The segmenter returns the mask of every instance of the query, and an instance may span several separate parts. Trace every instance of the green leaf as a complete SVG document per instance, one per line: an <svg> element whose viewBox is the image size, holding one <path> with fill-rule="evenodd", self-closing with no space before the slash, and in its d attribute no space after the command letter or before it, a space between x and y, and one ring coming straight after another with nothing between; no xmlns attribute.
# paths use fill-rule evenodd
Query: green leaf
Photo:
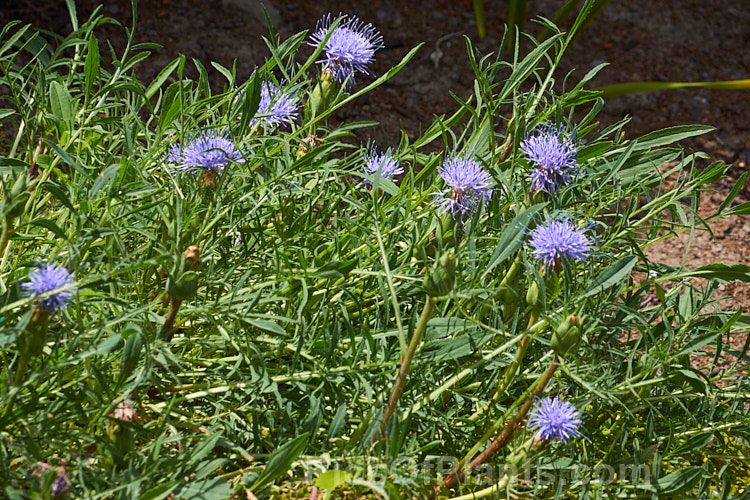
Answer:
<svg viewBox="0 0 750 500"><path fill-rule="evenodd" d="M309 435L308 433L304 433L289 441L274 451L269 457L268 463L260 475L250 489L254 491L259 491L280 477L289 469L291 465L306 447Z"/></svg>
<svg viewBox="0 0 750 500"><path fill-rule="evenodd" d="M589 287L580 297L583 298L598 294L618 283L629 275L637 261L637 257L633 256L627 256L620 259L613 264L609 266L594 279Z"/></svg>
<svg viewBox="0 0 750 500"><path fill-rule="evenodd" d="M335 414L333 418L329 427L328 434L328 438L329 440L336 437L343 427L346 421L346 417L348 409L347 403L343 403L345 404L340 405Z"/></svg>
<svg viewBox="0 0 750 500"><path fill-rule="evenodd" d="M12 115L15 114L15 110L11 109L3 108L4 109L0 109L0 120Z"/></svg>
<svg viewBox="0 0 750 500"><path fill-rule="evenodd" d="M332 261L311 272L312 277L325 279L336 279L347 276L356 266L358 262L358 259L352 259L345 261Z"/></svg>
<svg viewBox="0 0 750 500"><path fill-rule="evenodd" d="M319 475L312 483L317 487L326 490L330 492L340 485L345 483L354 477L339 469L331 469Z"/></svg>
<svg viewBox="0 0 750 500"><path fill-rule="evenodd" d="M26 172L31 166L27 162L17 159L0 157L0 174L4 175L16 173L21 172Z"/></svg>
<svg viewBox="0 0 750 500"><path fill-rule="evenodd" d="M674 360L678 359L683 355L696 353L701 348L715 341L716 338L722 335L721 330L715 330L698 337L682 347L678 352L672 353L669 360Z"/></svg>
<svg viewBox="0 0 750 500"><path fill-rule="evenodd" d="M745 185L745 181L748 175L748 172L743 172L745 173L741 174L730 191L717 209L713 217L720 216L727 206L729 206Z"/></svg>
<svg viewBox="0 0 750 500"><path fill-rule="evenodd" d="M88 350L83 352L76 357L79 361L91 356L98 355L106 355L113 351L119 344L121 339L121 333L116 333L107 338Z"/></svg>
<svg viewBox="0 0 750 500"><path fill-rule="evenodd" d="M34 220L30 224L42 227L50 231L58 237L62 239L68 240L68 237L56 223L48 219L41 218Z"/></svg>
<svg viewBox="0 0 750 500"><path fill-rule="evenodd" d="M177 480L173 480L163 484L150 489L137 498L140 500L160 500L166 498L170 496L177 485L179 484Z"/></svg>
<svg viewBox="0 0 750 500"><path fill-rule="evenodd" d="M192 481L175 491L175 497L185 500L224 500L232 497L232 491L228 482L224 479L219 478L209 479L196 481Z"/></svg>
<svg viewBox="0 0 750 500"><path fill-rule="evenodd" d="M713 439L713 433L709 432L701 433L690 438L676 449L668 455L676 457L684 454L691 453L691 452L704 447Z"/></svg>
<svg viewBox="0 0 750 500"><path fill-rule="evenodd" d="M676 470L651 482L651 488L646 488L657 492L661 495L678 495L685 492L698 482L703 472L703 468L698 466Z"/></svg>
<svg viewBox="0 0 750 500"><path fill-rule="evenodd" d="M730 208L724 212L721 216L726 217L734 215L750 215L750 202L745 202Z"/></svg>
<svg viewBox="0 0 750 500"><path fill-rule="evenodd" d="M73 114L72 105L72 99L69 93L65 87L56 81L51 81L49 89L49 95L51 110L53 114L59 121L63 121L67 123L72 123Z"/></svg>
<svg viewBox="0 0 750 500"><path fill-rule="evenodd" d="M181 58L177 58L171 62L163 69L159 73L149 85L145 92L146 100L151 99L171 75L173 71L177 68L181 61Z"/></svg>
<svg viewBox="0 0 750 500"><path fill-rule="evenodd" d="M183 96L189 93L192 86L192 81L187 80L183 80L170 85L165 92L162 105L161 114L159 118L159 128L163 131L171 125L175 118L180 112L183 106Z"/></svg>
<svg viewBox="0 0 750 500"><path fill-rule="evenodd" d="M50 182L45 182L42 186L45 190L49 192L67 208L74 213L77 213L73 205L70 201L66 194L58 187Z"/></svg>
<svg viewBox="0 0 750 500"><path fill-rule="evenodd" d="M716 129L714 127L703 125L684 125L680 126L670 127L651 132L635 140L637 144L636 150L642 150L660 147L672 144L694 136L703 135Z"/></svg>
<svg viewBox="0 0 750 500"><path fill-rule="evenodd" d="M532 217L547 205L547 202L534 205L515 217L509 224L498 241L496 248L483 274L483 278L496 266L501 263L521 247L523 243L524 236L527 230L528 224Z"/></svg>
<svg viewBox="0 0 750 500"><path fill-rule="evenodd" d="M268 331L282 336L286 336L286 332L277 324L273 322L267 320L259 319L247 319L246 321L256 327L262 330Z"/></svg>
<svg viewBox="0 0 750 500"><path fill-rule="evenodd" d="M128 336L124 347L121 362L121 380L125 381L135 369L138 364L142 348L143 341L139 326L131 325L126 326L125 333L129 330L136 330Z"/></svg>
<svg viewBox="0 0 750 500"><path fill-rule="evenodd" d="M700 278L711 279L723 282L733 282L738 281L747 283L750 282L750 266L743 264L735 264L731 265L718 263L703 266L690 270L683 270L658 277L657 281L665 281L678 280L690 278Z"/></svg>
<svg viewBox="0 0 750 500"><path fill-rule="evenodd" d="M85 91L86 99L88 99L93 85L99 72L100 61L100 57L97 39L92 33L89 39L88 51L86 56L84 68L85 78Z"/></svg>

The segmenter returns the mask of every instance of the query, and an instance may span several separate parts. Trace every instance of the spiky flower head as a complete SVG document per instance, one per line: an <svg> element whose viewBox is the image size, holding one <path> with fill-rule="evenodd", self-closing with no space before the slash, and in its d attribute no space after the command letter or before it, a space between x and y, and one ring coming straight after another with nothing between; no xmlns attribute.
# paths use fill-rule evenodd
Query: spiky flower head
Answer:
<svg viewBox="0 0 750 500"><path fill-rule="evenodd" d="M283 91L271 81L266 81L261 84L260 100L256 117L251 120L252 127L259 122L265 128L279 126L286 124L291 125L292 122L297 119L298 113L299 103L296 97L287 92Z"/></svg>
<svg viewBox="0 0 750 500"><path fill-rule="evenodd" d="M318 48L325 38L332 23L337 19L342 19L334 29L324 47L325 58L317 61L330 71L334 80L339 83L344 83L349 77L349 83L354 84L354 71L369 73L368 65L374 61L374 54L376 50L383 47L382 35L370 24L365 24L355 16L339 16L332 20L330 13L317 23L315 32L311 37L312 41L308 44Z"/></svg>
<svg viewBox="0 0 750 500"><path fill-rule="evenodd" d="M73 278L66 268L57 266L56 264L42 264L40 267L29 272L29 282L20 285L26 292L27 296L35 297L45 293L65 287L71 286L74 282ZM66 307L75 292L75 288L62 291L53 294L39 301L39 309L44 312L51 313Z"/></svg>
<svg viewBox="0 0 750 500"><path fill-rule="evenodd" d="M374 145L365 159L364 171L368 174L373 175L380 173L381 178L391 180L397 175L403 173L403 169L400 165L399 161L394 157L390 148L386 152L378 154ZM366 179L363 181L367 184L373 184L370 180Z"/></svg>
<svg viewBox="0 0 750 500"><path fill-rule="evenodd" d="M186 171L193 174L200 169L205 169L215 171L222 170L230 161L243 162L242 157L233 142L212 132L203 132L185 146L181 148L180 144L172 144L168 156L169 161L176 164L176 169L180 171Z"/></svg>
<svg viewBox="0 0 750 500"><path fill-rule="evenodd" d="M547 270L559 269L562 260L572 260L585 261L590 251L590 243L583 230L578 228L568 219L547 221L546 225L541 225L532 230L530 244L537 259L541 260Z"/></svg>
<svg viewBox="0 0 750 500"><path fill-rule="evenodd" d="M64 467L57 467L57 475L53 483L52 487L50 491L50 498L55 499L60 499L65 497L69 494L70 490L67 474Z"/></svg>
<svg viewBox="0 0 750 500"><path fill-rule="evenodd" d="M536 437L540 439L547 440L558 439L565 444L570 438L582 436L578 429L582 423L579 412L576 410L575 406L559 397L546 397L537 399L533 408L529 415L528 426L537 429Z"/></svg>
<svg viewBox="0 0 750 500"><path fill-rule="evenodd" d="M576 151L576 146L570 139L565 137L564 127L557 127L550 125L540 127L525 137L520 146L526 160L532 163L533 167L530 172L532 191L544 191L550 193L557 190L559 186L569 184L571 177L577 174Z"/></svg>
<svg viewBox="0 0 750 500"><path fill-rule="evenodd" d="M466 216L470 217L474 210L482 203L486 203L490 197L492 191L491 187L492 179L490 174L484 170L477 160L467 155L454 154L447 157L442 166L438 169L438 173L448 187L446 190L437 193L438 197L437 204L442 207L456 219L462 220Z"/></svg>

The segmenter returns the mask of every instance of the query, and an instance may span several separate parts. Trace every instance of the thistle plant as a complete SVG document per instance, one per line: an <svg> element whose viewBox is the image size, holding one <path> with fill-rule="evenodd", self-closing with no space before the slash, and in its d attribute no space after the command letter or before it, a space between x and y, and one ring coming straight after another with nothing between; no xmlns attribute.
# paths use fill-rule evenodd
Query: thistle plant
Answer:
<svg viewBox="0 0 750 500"><path fill-rule="evenodd" d="M579 413L573 405L559 397L544 397L536 400L534 406L529 415L528 422L529 427L537 430L536 435L537 439L552 440L556 439L566 443L572 438L581 436L579 429L582 423Z"/></svg>
<svg viewBox="0 0 750 500"><path fill-rule="evenodd" d="M469 217L481 205L489 201L492 191L492 179L489 173L484 170L477 160L469 156L452 154L448 156L437 172L447 186L444 190L436 193L436 204L450 214L454 219L461 220Z"/></svg>
<svg viewBox="0 0 750 500"><path fill-rule="evenodd" d="M591 252L591 245L583 230L579 229L569 220L551 220L545 224L537 227L531 231L529 244L533 249L534 256L541 262L547 271L560 270L562 262L585 261Z"/></svg>
<svg viewBox="0 0 750 500"><path fill-rule="evenodd" d="M202 169L216 171L222 170L232 161L242 163L242 157L231 140L209 132L203 132L183 147L177 143L170 146L168 160L173 163L176 171L194 173Z"/></svg>
<svg viewBox="0 0 750 500"><path fill-rule="evenodd" d="M47 314L52 313L67 306L72 298L76 288L72 286L74 282L73 278L67 269L56 265L48 263L29 271L28 281L22 284L21 286L28 296L33 298L42 295L46 297L38 301L38 306L39 310ZM59 289L64 289L51 294L46 293L51 292Z"/></svg>
<svg viewBox="0 0 750 500"><path fill-rule="evenodd" d="M576 147L570 139L565 137L563 129L556 129L552 126L540 128L534 132L527 135L519 148L528 162L532 165L530 171L531 188L533 192L542 191L550 193L556 191L560 186L564 186L570 183L572 177L578 173L576 159Z"/></svg>
<svg viewBox="0 0 750 500"><path fill-rule="evenodd" d="M261 83L260 99L257 116L250 121L252 126L261 123L264 128L286 125L290 125L297 119L299 104L295 96L289 94L283 91L271 81Z"/></svg>
<svg viewBox="0 0 750 500"><path fill-rule="evenodd" d="M329 71L334 81L340 84L353 84L355 80L355 72L369 73L368 67L374 60L374 55L377 50L383 47L383 39L379 32L370 23L366 24L355 16L340 16L332 20L332 16L329 14L319 21L311 37L310 46L323 48L324 58L316 61ZM337 25L331 29L333 21L340 21Z"/></svg>
<svg viewBox="0 0 750 500"><path fill-rule="evenodd" d="M394 157L393 153L390 149L382 153L378 153L374 144L365 158L363 169L366 174L373 176L378 176L383 179L392 180L396 176L402 174L404 171L397 158ZM363 181L368 184L372 184L372 180L366 179Z"/></svg>
<svg viewBox="0 0 750 500"><path fill-rule="evenodd" d="M150 46L132 43L110 64L100 58L96 33L107 20L97 12L82 21L71 11L72 34L49 38L15 22L0 31L1 121L16 135L0 145L4 221L0 266L0 476L6 496L271 498L394 495L404 498L451 497L661 496L709 498L736 495L747 485L747 353L727 350L727 338L748 333L750 321L713 295L721 283L750 280L748 266L715 263L692 269L661 263L647 251L654 242L708 227L712 220L750 212L737 184L716 213L701 217L700 197L729 167L676 147L679 141L711 131L706 125L682 125L625 140L626 120L605 127L596 123L600 95L587 89L592 73L560 91L557 66L582 20L567 35L549 24L552 35L509 63L466 46L475 70L476 97L387 150L342 141L353 130L370 124L327 119L399 73L419 49L410 50L399 64L368 82L361 78L384 42L374 27L349 15L331 16L284 41L271 36L267 62L245 83L221 65L210 65L227 79L220 89L186 79L183 56L172 62L151 82L140 81L132 71ZM434 457L451 457L450 466L435 467ZM610 481L601 474L608 467L618 474ZM498 464L519 472L500 476ZM710 352L704 366L690 361ZM363 188L362 176L379 189ZM511 123L497 112L508 108Z"/></svg>

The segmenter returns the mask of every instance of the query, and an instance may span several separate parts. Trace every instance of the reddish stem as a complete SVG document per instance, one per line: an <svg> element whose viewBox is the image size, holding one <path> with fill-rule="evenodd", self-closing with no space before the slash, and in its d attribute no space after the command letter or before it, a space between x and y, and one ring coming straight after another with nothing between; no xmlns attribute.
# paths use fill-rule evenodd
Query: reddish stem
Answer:
<svg viewBox="0 0 750 500"><path fill-rule="evenodd" d="M529 398L520 409L513 419L510 420L500 435L480 454L475 459L471 461L468 467L455 471L447 476L442 483L433 489L428 498L430 500L434 499L443 487L448 488L453 488L464 478L467 472L472 472L491 458L509 442L521 422L527 415L535 399L544 389L558 367L557 358L555 357L539 381L537 386L532 393Z"/></svg>

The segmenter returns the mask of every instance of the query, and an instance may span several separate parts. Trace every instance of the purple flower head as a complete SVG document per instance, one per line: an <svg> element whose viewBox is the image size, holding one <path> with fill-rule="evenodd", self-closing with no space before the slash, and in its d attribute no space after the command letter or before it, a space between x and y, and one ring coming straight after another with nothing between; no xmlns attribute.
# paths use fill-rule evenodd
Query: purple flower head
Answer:
<svg viewBox="0 0 750 500"><path fill-rule="evenodd" d="M370 24L365 24L356 17L338 16L343 19L334 29L324 47L325 58L318 61L331 71L333 79L340 84L349 79L349 84L354 83L354 70L364 73L368 73L368 65L374 61L374 54L376 50L383 47L382 35ZM317 22L315 33L311 36L312 42L308 44L318 48L325 38L332 23L330 14Z"/></svg>
<svg viewBox="0 0 750 500"><path fill-rule="evenodd" d="M528 422L528 426L537 429L536 438L547 440L558 439L565 443L571 438L581 436L581 434L578 430L582 422L580 415L575 406L559 397L545 397L536 400L534 407L529 415Z"/></svg>
<svg viewBox="0 0 750 500"><path fill-rule="evenodd" d="M67 475L63 467L58 467L57 471L57 475L50 492L50 497L53 499L63 498L69 494L70 490L68 482Z"/></svg>
<svg viewBox="0 0 750 500"><path fill-rule="evenodd" d="M266 81L261 84L260 100L258 110L256 117L251 120L251 127L260 122L265 129L265 127L273 127L291 123L297 118L299 105L296 97L284 92L271 81Z"/></svg>
<svg viewBox="0 0 750 500"><path fill-rule="evenodd" d="M530 234L531 238L530 244L537 259L541 260L548 271L559 268L561 259L585 261L590 251L590 243L583 230L576 228L570 220L551 220L545 225L536 227Z"/></svg>
<svg viewBox="0 0 750 500"><path fill-rule="evenodd" d="M221 170L231 161L240 162L244 161L235 147L234 143L223 137L210 132L203 132L183 148L178 144L172 144L168 156L169 161L177 164L176 169L192 173L201 168L212 170Z"/></svg>
<svg viewBox="0 0 750 500"><path fill-rule="evenodd" d="M569 139L564 137L564 127L541 126L534 134L527 134L520 146L520 150L524 153L525 159L534 165L530 173L532 192L545 191L549 193L557 190L560 185L566 185L570 182L570 178L577 173L576 152L576 145Z"/></svg>
<svg viewBox="0 0 750 500"><path fill-rule="evenodd" d="M403 169L397 159L393 157L393 152L389 149L384 153L378 154L374 146L365 159L364 171L368 174L373 175L380 173L381 178L391 180L393 177L402 173ZM367 179L363 181L368 185L373 183Z"/></svg>
<svg viewBox="0 0 750 500"><path fill-rule="evenodd" d="M32 297L38 296L47 292L72 285L74 281L67 269L63 267L59 267L55 264L43 264L40 267L29 272L29 282L21 284L21 287L27 292L26 295ZM65 307L72 297L75 291L75 288L69 290L61 291L43 299L39 303L39 307L43 312L51 313L56 311Z"/></svg>
<svg viewBox="0 0 750 500"><path fill-rule="evenodd" d="M470 216L479 205L488 201L492 191L491 187L492 179L490 174L483 169L477 160L466 155L460 155L454 154L446 158L442 166L438 169L438 173L449 188L444 191L436 193L438 197L437 203L456 218L463 220L464 216Z"/></svg>

